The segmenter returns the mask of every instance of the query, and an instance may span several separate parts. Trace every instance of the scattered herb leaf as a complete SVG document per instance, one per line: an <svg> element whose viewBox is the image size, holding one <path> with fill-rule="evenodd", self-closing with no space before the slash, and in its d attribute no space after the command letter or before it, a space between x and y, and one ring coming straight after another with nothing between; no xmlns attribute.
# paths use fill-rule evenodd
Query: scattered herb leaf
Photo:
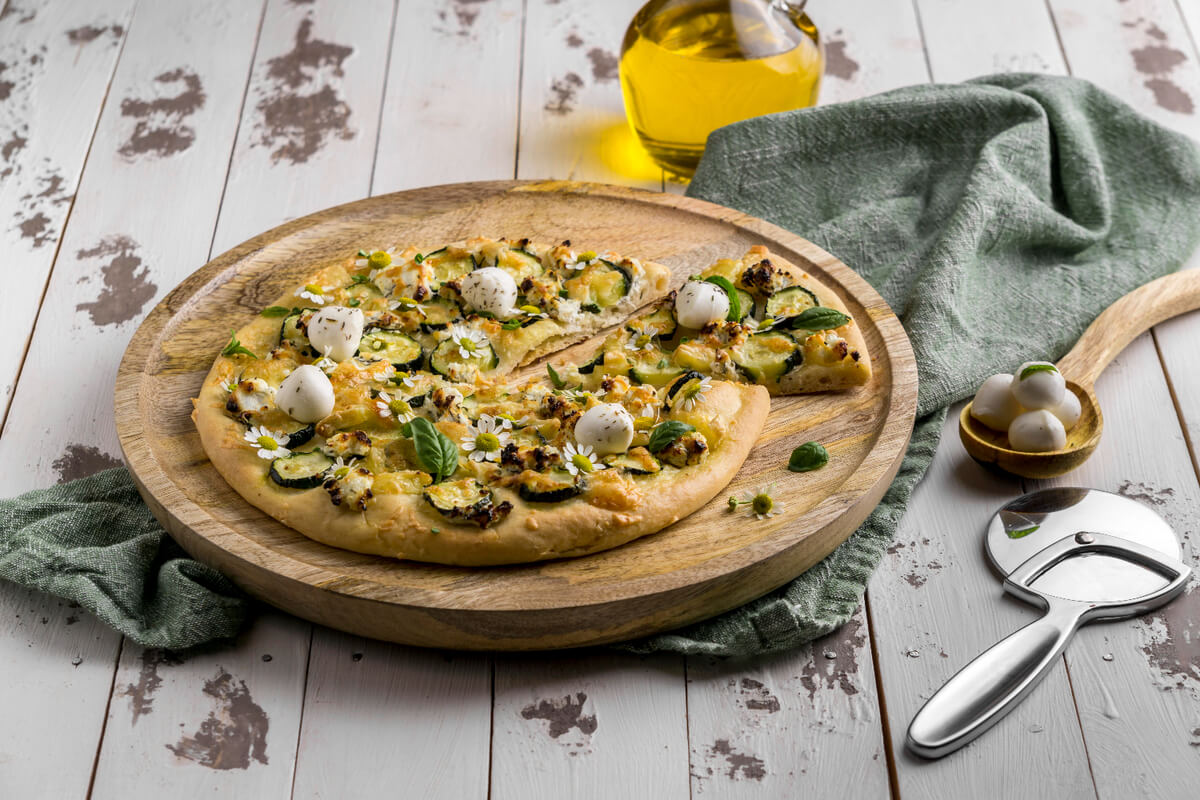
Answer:
<svg viewBox="0 0 1200 800"><path fill-rule="evenodd" d="M1026 528L1006 531L1007 535L1010 539L1019 539L1029 535L1037 531L1040 527L1040 525L1034 525Z"/></svg>
<svg viewBox="0 0 1200 800"><path fill-rule="evenodd" d="M357 251L357 257L362 258L369 258L370 254L366 251L362 249Z"/></svg>
<svg viewBox="0 0 1200 800"><path fill-rule="evenodd" d="M685 434L696 429L693 425L677 420L669 420L656 426L651 432L647 447L653 454L663 450Z"/></svg>
<svg viewBox="0 0 1200 800"><path fill-rule="evenodd" d="M1039 372L1058 372L1057 368L1051 364L1031 364L1031 365L1022 370L1018 379L1023 380L1032 375Z"/></svg>
<svg viewBox="0 0 1200 800"><path fill-rule="evenodd" d="M551 364L547 363L547 369L548 375L553 386L557 389L562 389L566 384Z"/></svg>
<svg viewBox="0 0 1200 800"><path fill-rule="evenodd" d="M503 323L501 327L505 330L514 330L521 327L521 320L518 318L514 318L516 319L509 320Z"/></svg>
<svg viewBox="0 0 1200 800"><path fill-rule="evenodd" d="M434 478L434 483L439 482L454 473L458 466L459 455L457 445L440 431L427 418L417 417L405 424L413 441L417 457L423 466Z"/></svg>
<svg viewBox="0 0 1200 800"><path fill-rule="evenodd" d="M843 313L835 309L823 306L816 306L806 309L798 315L791 318L788 324L790 328L814 331L834 329L846 324L850 318Z"/></svg>
<svg viewBox="0 0 1200 800"><path fill-rule="evenodd" d="M231 328L231 336L229 342L221 352L222 356L232 356L236 354L244 354L256 359L258 358L252 351L242 345L237 339L235 330Z"/></svg>
<svg viewBox="0 0 1200 800"><path fill-rule="evenodd" d="M272 317L283 317L288 315L292 312L287 307L279 306L269 306L260 311L260 316L271 318Z"/></svg>
<svg viewBox="0 0 1200 800"><path fill-rule="evenodd" d="M426 257L419 253L414 256L414 262L417 264L422 264Z"/></svg>
<svg viewBox="0 0 1200 800"><path fill-rule="evenodd" d="M804 472L816 470L825 466L829 460L829 455L825 447L813 440L794 449L789 459L787 467L792 472Z"/></svg>

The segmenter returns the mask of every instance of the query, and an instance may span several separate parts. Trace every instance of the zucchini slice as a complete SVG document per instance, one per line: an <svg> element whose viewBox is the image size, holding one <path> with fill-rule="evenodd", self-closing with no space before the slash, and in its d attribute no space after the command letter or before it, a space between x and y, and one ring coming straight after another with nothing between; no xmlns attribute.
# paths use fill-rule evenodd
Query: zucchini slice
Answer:
<svg viewBox="0 0 1200 800"><path fill-rule="evenodd" d="M580 374L592 374L595 370L597 366L603 366L605 353L603 350L598 352L592 360L582 365L577 368Z"/></svg>
<svg viewBox="0 0 1200 800"><path fill-rule="evenodd" d="M315 433L315 425L310 423L302 426L293 431L287 432L287 441L285 446L291 449L301 446L311 440Z"/></svg>
<svg viewBox="0 0 1200 800"><path fill-rule="evenodd" d="M677 328L677 322L671 309L668 305L662 305L654 311L638 319L632 321L626 325L626 330L635 333L651 333L663 339L671 338Z"/></svg>
<svg viewBox="0 0 1200 800"><path fill-rule="evenodd" d="M424 499L443 516L453 520L464 520L485 528L494 522L501 520L511 511L512 505L506 501L495 505L491 490L472 477L454 481L447 481L426 487L423 493Z"/></svg>
<svg viewBox="0 0 1200 800"><path fill-rule="evenodd" d="M743 320L754 313L755 307L755 300L752 294L742 289L736 289L740 300L741 310L741 315L740 319Z"/></svg>
<svg viewBox="0 0 1200 800"><path fill-rule="evenodd" d="M702 373L694 370L687 372L673 382L668 390L666 397L668 406L671 400L679 390L692 380L699 380L704 377Z"/></svg>
<svg viewBox="0 0 1200 800"><path fill-rule="evenodd" d="M795 316L809 308L820 305L814 293L802 286L792 286L773 293L765 302L765 315L770 318L779 319Z"/></svg>
<svg viewBox="0 0 1200 800"><path fill-rule="evenodd" d="M592 311L589 306L595 307L595 313L614 306L629 293L633 281L627 269L603 260L598 260L588 266L575 277L570 278L563 282L568 298L579 301L583 310Z"/></svg>
<svg viewBox="0 0 1200 800"><path fill-rule="evenodd" d="M280 336L281 343L286 341L292 344L301 353L313 352L305 330L299 324L302 319L316 310L307 308L297 313L287 315L281 323Z"/></svg>
<svg viewBox="0 0 1200 800"><path fill-rule="evenodd" d="M287 456L274 459L271 463L269 473L271 479L279 485L290 488L303 489L314 488L321 485L327 472L334 464L333 460L318 450L300 453L291 453Z"/></svg>
<svg viewBox="0 0 1200 800"><path fill-rule="evenodd" d="M632 475L643 475L654 474L661 471L661 464L658 459L651 455L645 447L636 447L623 454L620 454L604 459L610 467L620 469Z"/></svg>
<svg viewBox="0 0 1200 800"><path fill-rule="evenodd" d="M373 299L379 299L383 297L382 291L373 282L357 282L345 287L344 291L346 292L350 305L359 305L363 302ZM353 302L357 299L357 303Z"/></svg>
<svg viewBox="0 0 1200 800"><path fill-rule="evenodd" d="M446 339L436 346L429 358L430 369L446 377L452 377L451 372L458 372L462 365L475 366L482 374L498 366L499 358L490 343L484 345L468 358L463 358L458 344L452 339Z"/></svg>
<svg viewBox="0 0 1200 800"><path fill-rule="evenodd" d="M385 360L391 363L397 370L410 371L420 369L423 361L423 353L420 344L410 336L399 331L379 329L372 329L362 336L357 354L363 358L374 361Z"/></svg>
<svg viewBox="0 0 1200 800"><path fill-rule="evenodd" d="M422 263L430 263L433 268L431 288L435 290L445 283L460 277L474 270L478 265L473 256L467 252L457 256L449 254L447 248L444 247L425 256Z"/></svg>
<svg viewBox="0 0 1200 800"><path fill-rule="evenodd" d="M542 274L544 270L541 260L533 254L523 249L513 248L505 251L498 257L496 266L508 272L513 278L519 287L525 279Z"/></svg>
<svg viewBox="0 0 1200 800"><path fill-rule="evenodd" d="M687 370L672 361L668 355L658 350L641 350L630 354L631 365L629 375L634 382L661 387L683 374Z"/></svg>
<svg viewBox="0 0 1200 800"><path fill-rule="evenodd" d="M443 330L453 323L459 321L463 318L459 307L450 300L439 297L422 303L422 308L425 313L421 319L420 326L421 331L427 334L435 330Z"/></svg>
<svg viewBox="0 0 1200 800"><path fill-rule="evenodd" d="M581 493L581 483L577 477L564 470L554 470L547 474L531 473L522 481L519 487L519 496L525 501L545 503L562 502Z"/></svg>
<svg viewBox="0 0 1200 800"><path fill-rule="evenodd" d="M785 374L803 361L803 354L795 339L784 331L771 330L748 337L745 343L732 351L733 361L751 381L765 385L775 383Z"/></svg>

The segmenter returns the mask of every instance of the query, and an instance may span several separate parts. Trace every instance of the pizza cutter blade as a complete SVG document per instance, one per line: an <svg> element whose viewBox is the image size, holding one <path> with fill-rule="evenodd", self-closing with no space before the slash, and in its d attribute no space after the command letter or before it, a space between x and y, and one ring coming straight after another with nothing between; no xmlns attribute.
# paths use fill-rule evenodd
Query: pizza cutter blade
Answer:
<svg viewBox="0 0 1200 800"><path fill-rule="evenodd" d="M1086 488L1054 488L1031 492L1003 506L991 520L986 535L986 550L994 568L1004 577L1004 590L1045 610L1043 616L994 645L954 675L918 712L908 728L906 747L916 755L931 759L943 757L978 737L1017 705L1050 669L1080 626L1095 620L1133 617L1168 603L1184 590L1192 570L1180 560L1180 542L1168 524L1152 509L1120 495Z"/></svg>

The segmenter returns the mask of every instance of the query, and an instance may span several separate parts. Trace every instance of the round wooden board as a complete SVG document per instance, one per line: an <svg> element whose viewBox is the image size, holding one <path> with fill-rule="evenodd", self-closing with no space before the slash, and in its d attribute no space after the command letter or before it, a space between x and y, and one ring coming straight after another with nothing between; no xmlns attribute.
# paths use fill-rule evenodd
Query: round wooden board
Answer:
<svg viewBox="0 0 1200 800"><path fill-rule="evenodd" d="M547 649L605 643L667 630L734 608L787 582L824 557L853 532L877 504L899 467L913 426L918 376L912 351L900 323L880 296L853 271L817 246L768 223L700 200L606 185L566 182L487 182L423 188L359 201L289 222L225 253L194 273L155 307L133 337L120 367L115 398L116 423L125 459L154 515L190 554L222 571L250 594L306 619L364 636L421 646L497 650ZM475 235L555 241L568 237L579 246L655 260L673 268L677 283L721 257L736 257L757 243L808 271L840 294L861 327L873 360L874 380L858 391L773 399L765 432L726 491L704 508L664 531L590 557L509 567L459 568L386 559L335 549L308 539L247 504L208 462L190 417L191 402L231 328L239 328L315 267L379 240L433 246ZM761 522L728 511L724 497L772 482L784 513ZM830 465L816 472L797 474L784 469L792 447L813 439L827 445ZM551 358L558 362L594 347L591 341Z"/></svg>

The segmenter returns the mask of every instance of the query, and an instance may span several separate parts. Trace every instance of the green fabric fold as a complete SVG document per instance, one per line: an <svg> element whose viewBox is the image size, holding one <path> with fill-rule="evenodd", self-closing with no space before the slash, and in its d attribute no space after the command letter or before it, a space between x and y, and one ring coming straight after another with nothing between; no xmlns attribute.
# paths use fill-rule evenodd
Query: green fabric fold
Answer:
<svg viewBox="0 0 1200 800"><path fill-rule="evenodd" d="M921 382L916 427L898 476L868 520L831 555L788 585L735 610L681 630L625 645L630 650L744 656L792 648L837 628L853 614L915 488L933 457L949 404L968 396L985 377L1030 359L1059 359L1100 311L1133 288L1179 267L1196 246L1200 228L1200 152L1191 140L1160 127L1087 82L1068 78L1020 74L984 77L964 84L915 86L844 104L773 115L735 124L714 132L688 193L768 220L817 243L863 274L901 317L917 355ZM226 579L183 554L151 517L125 471L118 469L0 502L0 577L76 601L141 645L179 649L237 632L248 604Z"/></svg>

